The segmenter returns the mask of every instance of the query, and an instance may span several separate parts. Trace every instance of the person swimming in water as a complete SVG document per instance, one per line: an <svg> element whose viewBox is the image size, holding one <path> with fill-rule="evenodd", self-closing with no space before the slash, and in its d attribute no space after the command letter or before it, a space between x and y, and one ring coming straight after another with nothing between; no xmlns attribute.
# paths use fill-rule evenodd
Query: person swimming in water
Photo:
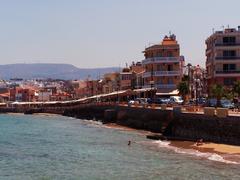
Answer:
<svg viewBox="0 0 240 180"><path fill-rule="evenodd" d="M128 144L129 147L131 145L131 141L129 139Z"/></svg>
<svg viewBox="0 0 240 180"><path fill-rule="evenodd" d="M196 146L200 146L203 145L203 139L199 139L198 141L197 139Z"/></svg>

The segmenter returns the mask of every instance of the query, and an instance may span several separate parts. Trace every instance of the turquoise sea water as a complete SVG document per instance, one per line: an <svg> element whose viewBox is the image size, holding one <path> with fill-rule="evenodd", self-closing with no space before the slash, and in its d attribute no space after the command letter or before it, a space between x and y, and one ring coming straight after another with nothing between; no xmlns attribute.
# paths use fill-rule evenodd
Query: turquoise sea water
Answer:
<svg viewBox="0 0 240 180"><path fill-rule="evenodd" d="M171 148L167 148L166 142L160 142L147 140L144 134L132 131L126 131L119 129L108 128L100 124L61 116L4 115L0 115L0 179L17 179L21 180L36 179L81 179L85 180L97 179L110 180L141 179L141 180L150 179L240 179L240 165L222 161L221 157L215 155L203 154L198 154L195 152L187 153L180 149L177 151ZM127 144L129 139L133 142L130 147Z"/></svg>

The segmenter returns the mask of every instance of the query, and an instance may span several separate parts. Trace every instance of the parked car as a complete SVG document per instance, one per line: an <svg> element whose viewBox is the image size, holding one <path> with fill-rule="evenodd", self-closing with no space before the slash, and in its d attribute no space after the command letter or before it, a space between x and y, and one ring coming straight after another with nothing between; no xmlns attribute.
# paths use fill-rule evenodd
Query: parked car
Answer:
<svg viewBox="0 0 240 180"><path fill-rule="evenodd" d="M153 103L158 104L168 104L170 100L169 98L155 98L153 101Z"/></svg>
<svg viewBox="0 0 240 180"><path fill-rule="evenodd" d="M199 98L197 99L196 100L196 104L201 105L205 104L206 102L206 98Z"/></svg>
<svg viewBox="0 0 240 180"><path fill-rule="evenodd" d="M205 106L212 107L216 107L217 105L217 99L208 99L205 104Z"/></svg>
<svg viewBox="0 0 240 180"><path fill-rule="evenodd" d="M230 100L224 99L221 100L221 105L223 108L234 109L235 107L234 102L233 104Z"/></svg>
<svg viewBox="0 0 240 180"><path fill-rule="evenodd" d="M151 99L149 98L138 98L135 100L139 102L139 104L146 104L151 103Z"/></svg>
<svg viewBox="0 0 240 180"><path fill-rule="evenodd" d="M128 103L129 105L134 104L139 104L139 101L137 100L132 100L128 101Z"/></svg>
<svg viewBox="0 0 240 180"><path fill-rule="evenodd" d="M220 102L220 107L231 109L233 109L235 107L234 102L233 104L230 100L226 99L221 99ZM206 101L206 106L213 107L217 107L217 99L208 99L207 103Z"/></svg>
<svg viewBox="0 0 240 180"><path fill-rule="evenodd" d="M181 96L171 96L170 99L169 103L172 104L179 104L179 105L183 104L183 100Z"/></svg>

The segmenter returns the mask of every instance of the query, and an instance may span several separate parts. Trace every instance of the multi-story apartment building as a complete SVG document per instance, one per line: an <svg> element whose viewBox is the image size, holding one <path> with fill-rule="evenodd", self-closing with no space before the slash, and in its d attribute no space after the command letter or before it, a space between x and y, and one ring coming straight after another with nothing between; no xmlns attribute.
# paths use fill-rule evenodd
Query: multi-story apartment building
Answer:
<svg viewBox="0 0 240 180"><path fill-rule="evenodd" d="M218 31L214 32L211 36L207 38L206 43L207 48L206 51L206 63L208 91L211 87L214 84L220 84L228 87L233 85L235 81L240 80L240 27L239 25L238 29L230 28L225 29L222 31Z"/></svg>
<svg viewBox="0 0 240 180"><path fill-rule="evenodd" d="M173 35L168 36L165 36L162 42L163 43L153 45L147 48L143 51L145 58L142 62L143 66L145 67L145 71L143 75L144 83L144 87L155 87L157 90L157 92L169 92L174 90L177 88L177 84L181 81L183 75L184 57L180 55L180 47L177 41L176 42L176 37L177 36Z"/></svg>

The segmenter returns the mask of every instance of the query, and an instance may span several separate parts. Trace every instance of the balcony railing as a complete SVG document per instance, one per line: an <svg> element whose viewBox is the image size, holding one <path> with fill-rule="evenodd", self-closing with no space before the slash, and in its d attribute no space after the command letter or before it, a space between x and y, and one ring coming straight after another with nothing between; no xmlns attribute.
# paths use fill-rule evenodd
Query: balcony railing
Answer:
<svg viewBox="0 0 240 180"><path fill-rule="evenodd" d="M229 74L240 73L240 70L218 70L217 69L216 74Z"/></svg>
<svg viewBox="0 0 240 180"><path fill-rule="evenodd" d="M159 89L171 89L176 88L176 85L174 84L156 84L156 86L155 87Z"/></svg>
<svg viewBox="0 0 240 180"><path fill-rule="evenodd" d="M176 76L180 75L180 71L155 71L151 72L145 72L143 75L144 78L154 76Z"/></svg>
<svg viewBox="0 0 240 180"><path fill-rule="evenodd" d="M155 85L150 86L152 85L144 85L143 88L150 88L165 89L176 89L177 88L176 84L153 84Z"/></svg>
<svg viewBox="0 0 240 180"><path fill-rule="evenodd" d="M155 57L151 58L148 58L142 61L143 64L147 64L157 62L155 63L159 63L174 62L172 63L176 62L179 62L181 58L182 57Z"/></svg>
<svg viewBox="0 0 240 180"><path fill-rule="evenodd" d="M240 46L240 43L216 43L215 45L216 47L221 46Z"/></svg>
<svg viewBox="0 0 240 180"><path fill-rule="evenodd" d="M240 56L223 56L221 57L215 57L216 60L240 60Z"/></svg>

